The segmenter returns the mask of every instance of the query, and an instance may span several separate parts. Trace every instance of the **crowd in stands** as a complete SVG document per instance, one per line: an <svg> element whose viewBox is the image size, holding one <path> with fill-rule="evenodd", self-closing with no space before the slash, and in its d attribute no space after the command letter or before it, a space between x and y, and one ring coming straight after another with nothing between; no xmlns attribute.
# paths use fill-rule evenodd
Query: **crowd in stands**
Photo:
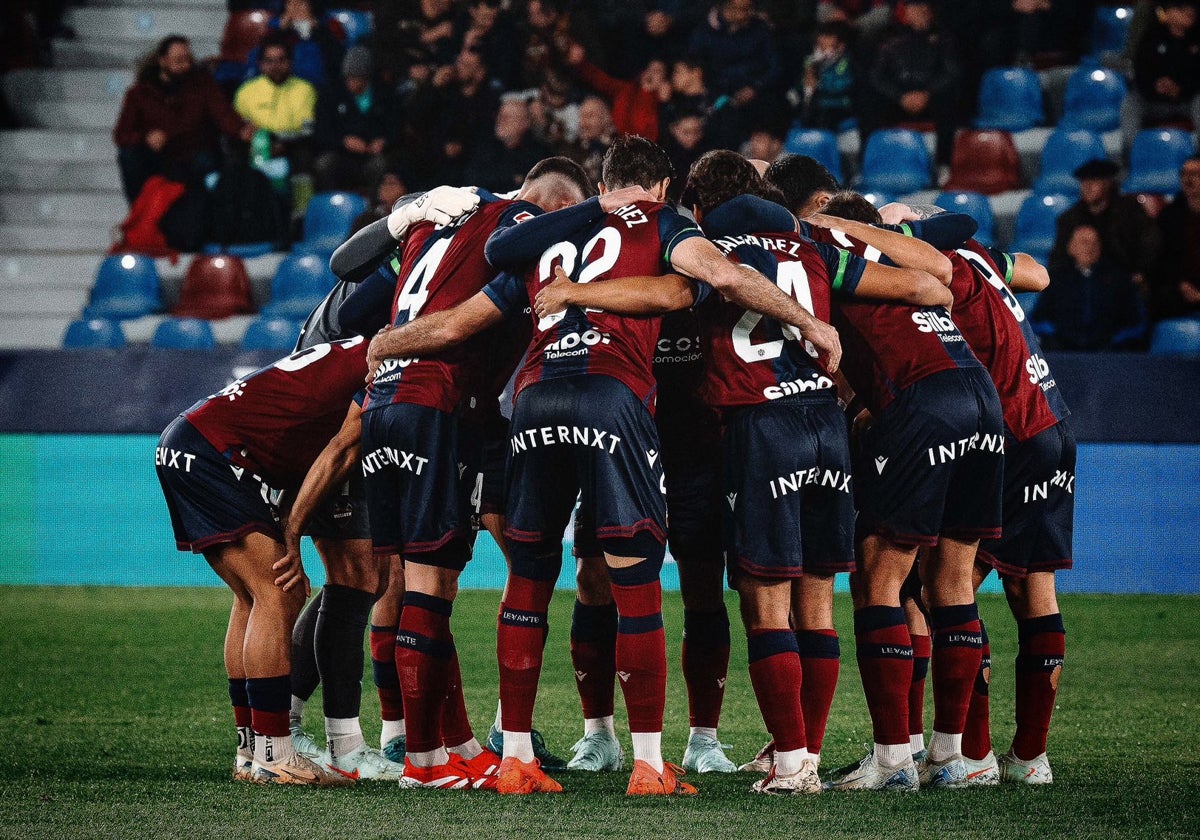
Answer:
<svg viewBox="0 0 1200 840"><path fill-rule="evenodd" d="M859 133L861 150L872 132L894 126L936 135L934 187L946 185L957 131L972 127L983 74L995 67L1049 68L1103 60L1129 80L1119 117L1126 155L1138 130L1153 126L1200 130L1200 29L1193 0L1138 3L1123 53L1099 55L1093 47L1096 4L1085 0L1014 0L1010 3L862 0L633 0L619 4L563 0L420 0L344 3L346 9L324 8L318 0L230 0L231 19L259 7L270 19L245 55L224 55L210 67L197 65L185 38L168 38L147 62L129 91L114 133L126 195L132 204L151 174L192 183L247 156L274 181L281 205L298 219L311 192L345 190L378 197L445 184L473 184L501 193L515 188L534 161L558 153L579 161L593 176L613 135L636 132L663 145L680 174L710 148L730 148L769 161L784 153L789 131L799 127ZM1075 335L1065 326L1050 343L1087 349L1145 342L1145 315L1157 319L1198 311L1195 161L1185 164L1184 191L1154 220L1151 206L1118 193L1117 164L1099 161L1079 179L1081 199L1060 219L1049 265L1064 289L1099 289L1117 322L1097 334ZM1042 311L1049 323L1073 302L1047 295Z"/></svg>

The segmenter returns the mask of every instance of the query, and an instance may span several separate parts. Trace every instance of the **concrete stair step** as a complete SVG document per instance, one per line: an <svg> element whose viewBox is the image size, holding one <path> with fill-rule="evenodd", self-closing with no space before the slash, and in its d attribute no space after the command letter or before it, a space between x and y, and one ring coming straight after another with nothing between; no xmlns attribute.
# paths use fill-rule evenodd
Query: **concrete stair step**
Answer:
<svg viewBox="0 0 1200 840"><path fill-rule="evenodd" d="M43 225L0 223L0 250L7 252L16 251L62 253L105 253L112 244L112 226Z"/></svg>
<svg viewBox="0 0 1200 840"><path fill-rule="evenodd" d="M23 68L12 70L0 78L0 85L11 104L28 99L89 102L99 100L112 100L120 104L126 89L134 82L132 70L113 70L42 68Z"/></svg>
<svg viewBox="0 0 1200 840"><path fill-rule="evenodd" d="M127 70L134 67L155 45L157 38L139 39L124 39L116 38L94 39L81 38L71 40L57 39L53 42L52 49L55 66L61 68ZM186 32L191 41L194 54L201 59L217 55L219 51L219 37L223 27L223 21L217 28L199 30L195 37Z"/></svg>
<svg viewBox="0 0 1200 840"><path fill-rule="evenodd" d="M154 0L153 4L156 9L167 8L173 8L204 9L225 12L227 7L226 0ZM88 5L94 7L121 7L128 8L133 7L137 8L136 4L131 4L129 0L88 0Z"/></svg>
<svg viewBox="0 0 1200 840"><path fill-rule="evenodd" d="M103 257L98 254L49 254L21 253L0 258L0 288L19 288L31 293L38 293L43 289L73 290L77 295L81 307L93 285L98 267Z"/></svg>
<svg viewBox="0 0 1200 840"><path fill-rule="evenodd" d="M78 129L22 129L0 132L0 160L11 161L98 162L103 161L115 168L115 149L109 132L94 131Z"/></svg>
<svg viewBox="0 0 1200 840"><path fill-rule="evenodd" d="M33 128L76 129L85 130L110 131L115 124L120 111L120 101L106 100L83 101L23 100L10 100L21 124Z"/></svg>
<svg viewBox="0 0 1200 840"><path fill-rule="evenodd" d="M35 295L29 288L4 286L0 287L0 319L16 316L48 316L77 317L86 301L86 294L77 289L47 288L37 289Z"/></svg>
<svg viewBox="0 0 1200 840"><path fill-rule="evenodd" d="M211 321L215 338L219 344L239 344L248 326L257 316L253 315L238 315L227 318ZM121 326L128 342L147 343L151 340L155 331L160 323L170 317L169 315L151 315L122 322Z"/></svg>
<svg viewBox="0 0 1200 840"><path fill-rule="evenodd" d="M46 161L36 162L15 160L0 156L0 190L57 191L93 190L120 193L121 187L119 172L117 167L115 147L112 147L109 159L103 164L96 161L74 162L60 162Z"/></svg>
<svg viewBox="0 0 1200 840"><path fill-rule="evenodd" d="M64 17L64 23L75 28L80 40L102 39L107 40L141 41L149 44L172 34L219 37L227 17L225 10L217 6L190 5L184 6L149 8L142 6L95 6L70 8Z"/></svg>
<svg viewBox="0 0 1200 840"><path fill-rule="evenodd" d="M73 225L100 226L107 228L123 219L128 211L123 196L116 192L75 192L71 193L13 192L0 192L0 223L61 223Z"/></svg>

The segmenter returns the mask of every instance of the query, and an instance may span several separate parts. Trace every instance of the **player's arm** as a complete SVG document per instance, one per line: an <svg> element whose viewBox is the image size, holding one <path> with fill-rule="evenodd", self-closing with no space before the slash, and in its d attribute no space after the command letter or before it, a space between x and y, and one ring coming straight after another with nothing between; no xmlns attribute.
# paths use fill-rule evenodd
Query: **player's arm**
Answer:
<svg viewBox="0 0 1200 840"><path fill-rule="evenodd" d="M841 232L875 248L897 265L904 268L920 269L932 275L944 285L949 286L953 275L952 265L948 257L923 240L856 221L819 214L815 214L806 220L812 224Z"/></svg>
<svg viewBox="0 0 1200 840"><path fill-rule="evenodd" d="M300 543L303 531L316 509L334 489L344 483L358 464L361 454L361 406L355 401L350 407L342 426L318 456L309 469L297 493L285 522L284 531L285 556L273 564L273 569L278 575L274 583L286 592L302 581L308 594L308 581L302 565Z"/></svg>
<svg viewBox="0 0 1200 840"><path fill-rule="evenodd" d="M386 327L372 338L368 351L368 383L372 380L381 362L388 358L413 358L442 352L504 319L504 313L486 293L482 291L457 306L450 309L419 317L397 328Z"/></svg>
<svg viewBox="0 0 1200 840"><path fill-rule="evenodd" d="M950 306L953 302L953 296L949 288L925 271L918 269L891 267L867 261L854 293L856 297L886 300L920 306Z"/></svg>
<svg viewBox="0 0 1200 840"><path fill-rule="evenodd" d="M1006 261L1000 265L1006 269L1005 280L1014 291L1023 292L1041 292L1049 286L1050 279L1047 269L1039 263L1031 255L1024 253L1004 254Z"/></svg>
<svg viewBox="0 0 1200 840"><path fill-rule="evenodd" d="M563 311L569 306L600 309L621 316L650 316L690 308L695 301L695 289L692 281L677 274L625 277L584 284L573 282L560 266L556 266L554 280L540 289L534 301L534 312L541 318Z"/></svg>
<svg viewBox="0 0 1200 840"><path fill-rule="evenodd" d="M793 326L800 332L801 336L827 355L829 372L836 370L841 356L841 345L835 328L816 318L765 276L749 267L738 265L729 260L708 240L698 236L693 236L682 241L671 250L670 259L672 266L681 273L707 283L726 298L744 308Z"/></svg>

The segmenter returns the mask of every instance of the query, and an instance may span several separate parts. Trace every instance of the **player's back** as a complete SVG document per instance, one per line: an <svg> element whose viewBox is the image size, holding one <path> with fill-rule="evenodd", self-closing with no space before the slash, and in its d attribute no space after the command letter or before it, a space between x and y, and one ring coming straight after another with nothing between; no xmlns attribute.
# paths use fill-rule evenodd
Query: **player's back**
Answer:
<svg viewBox="0 0 1200 840"><path fill-rule="evenodd" d="M189 408L183 415L219 451L237 465L259 473L276 486L291 486L299 483L318 454L340 428L354 395L361 389L366 373L367 341L360 336L341 341L317 345L293 354L238 380Z"/></svg>

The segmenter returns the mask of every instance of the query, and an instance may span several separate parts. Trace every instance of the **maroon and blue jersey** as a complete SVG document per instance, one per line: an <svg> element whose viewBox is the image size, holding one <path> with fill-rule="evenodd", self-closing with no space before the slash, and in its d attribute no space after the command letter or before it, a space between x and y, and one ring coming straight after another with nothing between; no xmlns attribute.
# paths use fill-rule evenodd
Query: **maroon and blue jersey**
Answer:
<svg viewBox="0 0 1200 840"><path fill-rule="evenodd" d="M1006 282L1006 275L1011 275L1011 257L999 254L1006 267L1002 271L988 250L974 239L950 255L954 270L950 289L954 297L952 318L972 349L989 373L999 394L1006 426L1017 441L1025 441L1057 423L1069 413L1025 313Z"/></svg>
<svg viewBox="0 0 1200 840"><path fill-rule="evenodd" d="M490 233L540 213L540 208L526 202L501 199L480 190L480 204L472 212L444 226L425 221L412 227L401 252L378 270L394 279L396 290L392 308L392 324L398 327L422 315L452 308L476 294L495 277L496 271L484 259L484 245ZM433 357L417 359L384 359L368 391L367 410L394 403L415 404L453 413L461 398L472 367L478 364L488 339L468 342Z"/></svg>
<svg viewBox="0 0 1200 840"><path fill-rule="evenodd" d="M824 366L812 355L794 327L740 307L701 285L697 296L707 368L703 391L706 401L719 408L755 405L797 394L834 388L834 383ZM817 244L797 234L775 233L731 234L729 225L713 226L707 218L704 223L715 244L734 261L759 271L797 301L814 317L829 322L831 294L853 295L866 264L863 259L826 244Z"/></svg>
<svg viewBox="0 0 1200 840"><path fill-rule="evenodd" d="M361 335L350 339L314 345L237 380L191 407L183 415L217 451L237 465L260 475L270 484L277 487L299 486L312 463L342 426L351 402L362 387L366 374L367 341Z"/></svg>
<svg viewBox="0 0 1200 840"><path fill-rule="evenodd" d="M940 371L956 368L980 368L980 364L945 308L847 299L839 299L833 311L833 325L838 329L844 353L841 369L855 391L875 415L892 402L899 393L917 381ZM841 232L803 224L806 234L817 242L835 245L873 262L879 262L882 255L878 250Z"/></svg>
<svg viewBox="0 0 1200 840"><path fill-rule="evenodd" d="M692 236L703 236L696 226L670 208L655 202L639 202L604 215L546 248L523 276L501 275L484 290L499 309L509 315L529 306L541 286L555 279L554 268L561 265L573 282L586 283L632 276L658 276L670 269L670 250ZM533 315L533 337L525 362L516 380L515 395L536 382L588 374L609 376L623 383L653 412L656 384L652 369L661 318L627 318L595 309L569 307L566 311L540 319ZM508 236L523 234L523 228L508 232Z"/></svg>

